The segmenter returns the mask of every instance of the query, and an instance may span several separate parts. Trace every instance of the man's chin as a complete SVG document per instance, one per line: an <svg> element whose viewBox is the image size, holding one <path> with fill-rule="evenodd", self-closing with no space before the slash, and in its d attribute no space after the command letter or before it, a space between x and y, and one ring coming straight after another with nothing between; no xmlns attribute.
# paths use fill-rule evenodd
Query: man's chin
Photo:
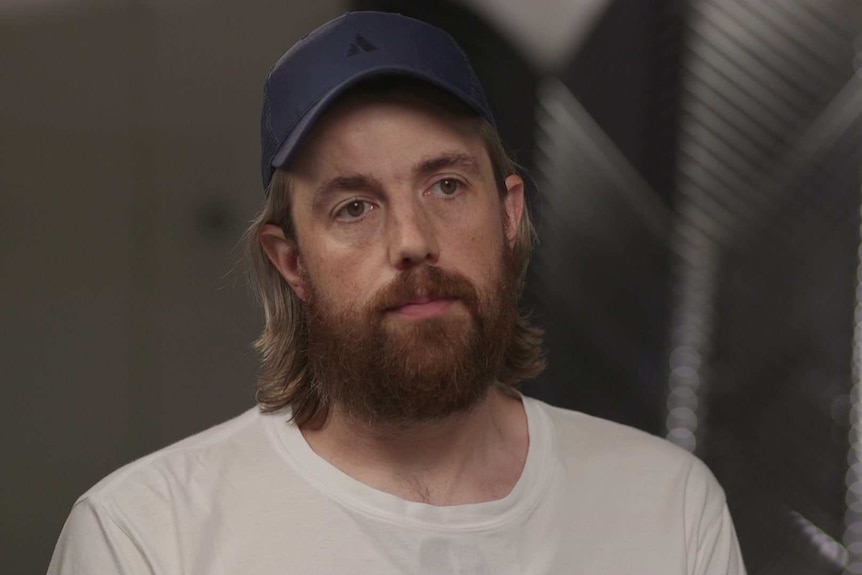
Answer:
<svg viewBox="0 0 862 575"><path fill-rule="evenodd" d="M420 354L424 351L437 351L450 354L458 347L465 345L476 326L467 312L450 311L444 315L435 317L419 319L388 315L381 326L385 340L384 347L391 352L402 354Z"/></svg>

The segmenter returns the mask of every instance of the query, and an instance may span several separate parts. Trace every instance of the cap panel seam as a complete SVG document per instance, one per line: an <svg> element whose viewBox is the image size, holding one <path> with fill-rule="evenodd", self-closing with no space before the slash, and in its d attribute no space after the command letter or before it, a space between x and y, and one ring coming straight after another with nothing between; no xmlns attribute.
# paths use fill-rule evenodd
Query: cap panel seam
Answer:
<svg viewBox="0 0 862 575"><path fill-rule="evenodd" d="M268 92L267 88L265 86L264 91L264 104L266 111L266 124L268 132L269 132L276 144L279 144L279 140L273 128L272 123L272 110L269 99Z"/></svg>

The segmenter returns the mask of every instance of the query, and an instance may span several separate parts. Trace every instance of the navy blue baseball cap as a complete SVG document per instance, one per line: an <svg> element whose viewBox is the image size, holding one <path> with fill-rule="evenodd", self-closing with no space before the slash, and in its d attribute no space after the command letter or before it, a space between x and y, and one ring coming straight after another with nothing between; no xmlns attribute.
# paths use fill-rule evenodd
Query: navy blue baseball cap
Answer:
<svg viewBox="0 0 862 575"><path fill-rule="evenodd" d="M286 52L270 71L265 82L261 125L263 186L267 190L275 169L286 166L304 138L328 108L342 93L361 80L385 76L403 76L426 81L447 91L496 126L482 87L465 54L449 34L427 23L397 14L366 11L347 13L323 25L305 36Z"/></svg>

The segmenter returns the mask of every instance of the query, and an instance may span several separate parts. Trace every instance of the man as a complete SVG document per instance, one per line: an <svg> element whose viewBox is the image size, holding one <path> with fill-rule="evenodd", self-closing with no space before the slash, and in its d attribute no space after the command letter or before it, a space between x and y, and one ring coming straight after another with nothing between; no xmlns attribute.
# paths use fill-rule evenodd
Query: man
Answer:
<svg viewBox="0 0 862 575"><path fill-rule="evenodd" d="M263 362L256 410L128 465L99 483L74 505L48 571L67 575L120 573L269 574L298 573L451 573L744 574L724 494L704 465L685 452L640 432L520 396L512 386L542 370L539 333L518 314L517 302L534 232L524 202L524 184L503 151L481 88L462 52L447 34L426 24L396 15L368 12L343 15L304 38L277 63L266 80L262 127L265 206L248 233L248 252L266 316L265 331L257 343Z"/></svg>

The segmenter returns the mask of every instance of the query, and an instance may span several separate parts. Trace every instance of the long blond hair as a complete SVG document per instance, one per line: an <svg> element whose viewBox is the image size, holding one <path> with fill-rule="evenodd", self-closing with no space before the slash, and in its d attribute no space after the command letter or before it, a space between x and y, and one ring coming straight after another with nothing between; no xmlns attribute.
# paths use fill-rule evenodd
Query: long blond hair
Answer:
<svg viewBox="0 0 862 575"><path fill-rule="evenodd" d="M263 308L265 319L264 331L253 344L260 356L261 368L257 382L256 399L262 411L271 412L290 405L296 425L326 417L329 407L309 367L307 355L307 329L302 310L303 304L270 261L260 242L261 229L268 223L281 226L290 241L295 241L289 200L290 180L287 170L277 169L271 181L264 204L244 236L244 249L249 281ZM507 192L505 181L509 175L517 174L517 166L509 157L496 130L485 120L478 117L448 94L424 84L399 83L364 87L362 91L380 97L405 92L455 115L473 121L489 155L494 174L495 183L502 199ZM541 347L542 331L530 324L526 315L519 313L500 373L495 375L498 384L511 391L520 381L537 376L546 367ZM514 262L518 273L516 287L520 297L532 248L536 240L536 232L525 204L513 253Z"/></svg>

